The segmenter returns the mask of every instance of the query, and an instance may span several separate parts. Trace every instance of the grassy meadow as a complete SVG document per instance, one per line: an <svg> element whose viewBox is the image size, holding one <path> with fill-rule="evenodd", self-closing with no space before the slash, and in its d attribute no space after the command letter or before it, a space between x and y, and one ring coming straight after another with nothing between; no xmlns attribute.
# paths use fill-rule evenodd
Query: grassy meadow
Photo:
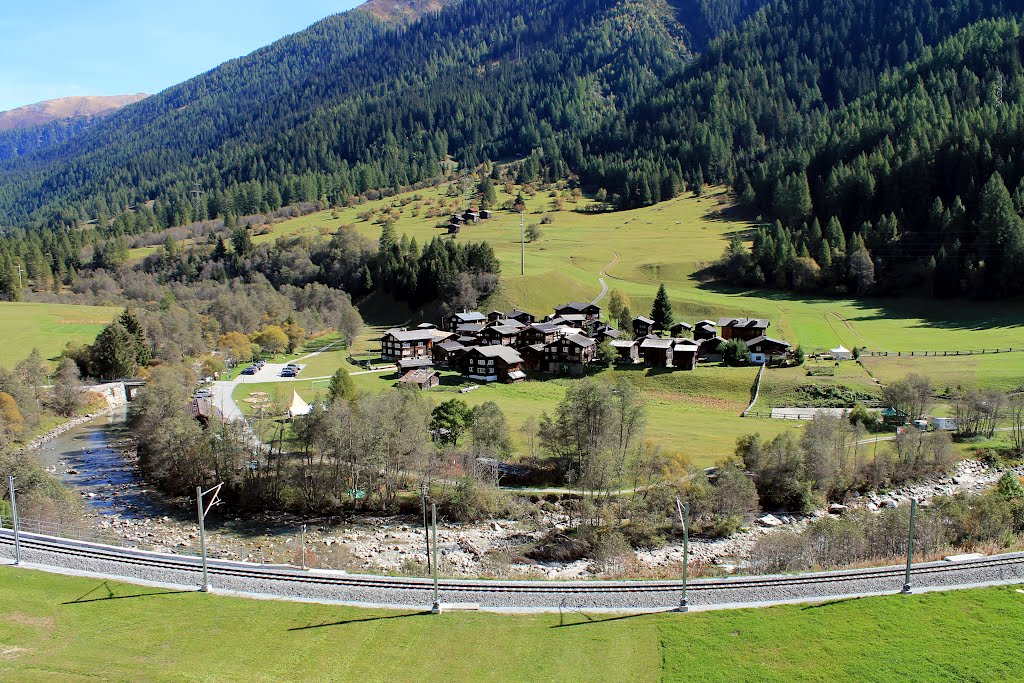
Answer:
<svg viewBox="0 0 1024 683"><path fill-rule="evenodd" d="M141 681L494 681L836 681L995 681L1024 679L1024 664L1015 645L1024 637L1024 597L1009 587L873 598L752 610L634 615L563 613L519 615L455 612L438 616L413 610L385 611L326 605L244 599L0 567L0 679L23 681Z"/></svg>
<svg viewBox="0 0 1024 683"><path fill-rule="evenodd" d="M108 324L121 312L119 308L75 305L10 302L0 302L0 348L4 349L0 356L0 365L12 367L30 354L33 348L37 348L45 360L52 360L60 355L68 343L76 344L91 343L102 330Z"/></svg>

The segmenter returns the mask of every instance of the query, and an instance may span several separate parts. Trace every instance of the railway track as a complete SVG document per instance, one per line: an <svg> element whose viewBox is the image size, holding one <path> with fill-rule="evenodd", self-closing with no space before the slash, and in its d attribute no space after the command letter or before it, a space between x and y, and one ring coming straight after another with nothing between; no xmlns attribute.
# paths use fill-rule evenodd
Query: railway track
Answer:
<svg viewBox="0 0 1024 683"><path fill-rule="evenodd" d="M439 582L442 603L474 603L487 610L547 610L569 608L600 610L654 610L676 607L681 596L682 581L504 581L469 579L444 579ZM431 603L433 585L430 579L349 574L323 570L305 570L283 565L264 565L209 559L208 572L215 589L287 598L332 601L366 605L421 606ZM800 574L700 579L688 583L689 604L699 608L759 605L797 601L817 601L840 597L900 592L904 579L903 566L885 567ZM33 565L98 574L130 581L136 579L185 586L197 585L201 568L200 558L136 550L24 533L20 536L23 561ZM913 566L910 582L915 589L937 590L1003 583L1024 583L1024 552L961 561L924 563ZM13 531L0 529L0 556L13 557Z"/></svg>

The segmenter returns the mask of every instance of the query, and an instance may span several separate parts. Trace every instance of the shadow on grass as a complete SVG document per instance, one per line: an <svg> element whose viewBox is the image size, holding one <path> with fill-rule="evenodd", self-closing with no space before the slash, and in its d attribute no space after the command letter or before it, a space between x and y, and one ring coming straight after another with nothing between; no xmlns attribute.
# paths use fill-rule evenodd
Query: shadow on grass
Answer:
<svg viewBox="0 0 1024 683"><path fill-rule="evenodd" d="M403 614L383 616L358 618L320 624L289 628L288 631L299 631L352 624L354 623L369 622L398 619L413 617L423 616L432 614L429 610Z"/></svg>
<svg viewBox="0 0 1024 683"><path fill-rule="evenodd" d="M566 623L567 612L560 609L559 613L560 619L560 624L549 627L555 629L559 628L601 624L603 623L645 617L649 617L677 611L674 607L667 609L649 612L630 614L596 619L584 612L579 612L571 611L567 613L576 613L586 618L586 621L582 621L570 623Z"/></svg>
<svg viewBox="0 0 1024 683"><path fill-rule="evenodd" d="M831 607L847 603L849 603L863 599L858 597L851 598L835 600L814 604L808 605L801 608L801 611L815 610L817 609Z"/></svg>
<svg viewBox="0 0 1024 683"><path fill-rule="evenodd" d="M97 586L74 600L64 602L63 605L70 605L83 604L102 601L126 599L151 597L155 596L168 595L190 594L195 591L170 590L128 594L124 595L116 595L111 588L108 581L104 581ZM88 597L101 590L106 590L107 595L99 597Z"/></svg>

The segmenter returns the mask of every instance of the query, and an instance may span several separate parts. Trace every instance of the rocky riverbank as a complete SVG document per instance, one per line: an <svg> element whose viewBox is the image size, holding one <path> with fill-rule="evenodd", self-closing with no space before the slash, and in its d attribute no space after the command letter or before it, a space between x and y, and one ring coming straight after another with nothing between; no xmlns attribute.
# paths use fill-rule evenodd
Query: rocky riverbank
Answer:
<svg viewBox="0 0 1024 683"><path fill-rule="evenodd" d="M70 419L28 442L20 448L17 452L29 452L38 449L50 441L77 427L103 416L110 414L114 411L126 405L127 401L122 384L119 391L115 388L98 389L92 388L87 391L100 397L106 402L106 407L88 414Z"/></svg>

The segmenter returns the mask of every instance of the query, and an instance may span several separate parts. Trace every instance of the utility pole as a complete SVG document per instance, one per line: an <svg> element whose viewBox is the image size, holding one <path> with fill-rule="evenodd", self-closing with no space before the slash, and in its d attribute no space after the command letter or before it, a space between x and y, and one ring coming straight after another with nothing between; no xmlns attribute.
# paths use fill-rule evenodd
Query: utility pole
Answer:
<svg viewBox="0 0 1024 683"><path fill-rule="evenodd" d="M682 593L678 611L683 612L688 612L688 599L687 594L688 572L688 537L689 503L682 504L677 496L676 501L677 512L683 526L684 536L683 578Z"/></svg>
<svg viewBox="0 0 1024 683"><path fill-rule="evenodd" d="M16 266L19 278L19 289L21 289L23 285L22 280L22 275L23 271L22 267L20 263L19 262Z"/></svg>
<svg viewBox="0 0 1024 683"><path fill-rule="evenodd" d="M426 550L427 572L430 575L432 566L431 557L430 532L427 517L427 510L426 506L428 493L428 487L425 482L421 487L421 500L423 529L425 534Z"/></svg>
<svg viewBox="0 0 1024 683"><path fill-rule="evenodd" d="M205 518L207 514L212 507L220 502L219 497L219 492L224 483L222 483L203 492L201 485L196 487L197 496L197 508L199 521L202 564L202 583L199 590L202 592L208 592L212 589L208 579L207 555L205 535ZM203 500L206 495L212 493L210 502L204 509Z"/></svg>
<svg viewBox="0 0 1024 683"><path fill-rule="evenodd" d="M307 524L303 523L301 528L300 539L301 566L304 571L306 569L305 558L305 536Z"/></svg>
<svg viewBox="0 0 1024 683"><path fill-rule="evenodd" d="M522 210L520 213L521 217L521 275L525 275L525 214Z"/></svg>
<svg viewBox="0 0 1024 683"><path fill-rule="evenodd" d="M915 520L917 508L917 502L916 498L911 498L911 504L909 526L908 544L905 577L905 581L902 589L902 593L907 594L911 594L911 581L910 577L914 548L914 542Z"/></svg>
<svg viewBox="0 0 1024 683"><path fill-rule="evenodd" d="M20 523L18 518L14 482L14 475L9 476L9 488L12 513L12 527L14 532L15 550L15 565L21 565L20 529Z"/></svg>
<svg viewBox="0 0 1024 683"><path fill-rule="evenodd" d="M432 570L433 582L433 602L431 610L433 614L441 614L441 604L439 598L438 573L437 550L436 503L432 503L433 548L432 546L433 556Z"/></svg>

